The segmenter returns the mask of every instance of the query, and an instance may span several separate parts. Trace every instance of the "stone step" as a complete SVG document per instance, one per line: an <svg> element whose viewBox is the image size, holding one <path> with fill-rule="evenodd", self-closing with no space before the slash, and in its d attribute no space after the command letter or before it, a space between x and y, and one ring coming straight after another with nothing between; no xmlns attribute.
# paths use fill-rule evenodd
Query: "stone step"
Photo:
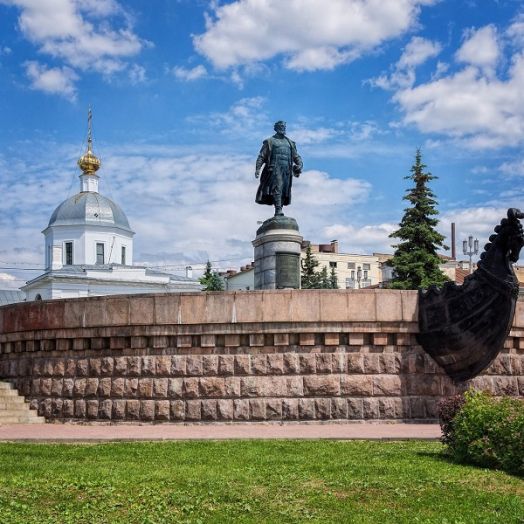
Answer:
<svg viewBox="0 0 524 524"><path fill-rule="evenodd" d="M14 408L1 409L0 414L0 419L4 416L19 416L23 415L34 416L36 417L37 415L36 413L30 410L28 406L27 407L27 411Z"/></svg>
<svg viewBox="0 0 524 524"><path fill-rule="evenodd" d="M0 425L15 424L44 424L46 420L42 417L29 417L25 415L18 415L20 416L0 417Z"/></svg>
<svg viewBox="0 0 524 524"><path fill-rule="evenodd" d="M30 409L29 405L23 396L19 395L17 390L8 382L0 382L0 425L5 424L15 424L22 423L26 424L31 423L31 424L36 423L36 424L45 423L44 417L38 416L36 412Z"/></svg>
<svg viewBox="0 0 524 524"><path fill-rule="evenodd" d="M13 389L11 390L1 390L0 393L0 398L11 398L15 397L15 398L19 396L18 391Z"/></svg>
<svg viewBox="0 0 524 524"><path fill-rule="evenodd" d="M11 399L1 399L0 397L0 410L3 409L18 408L25 407L26 403L24 399L19 397L14 397Z"/></svg>

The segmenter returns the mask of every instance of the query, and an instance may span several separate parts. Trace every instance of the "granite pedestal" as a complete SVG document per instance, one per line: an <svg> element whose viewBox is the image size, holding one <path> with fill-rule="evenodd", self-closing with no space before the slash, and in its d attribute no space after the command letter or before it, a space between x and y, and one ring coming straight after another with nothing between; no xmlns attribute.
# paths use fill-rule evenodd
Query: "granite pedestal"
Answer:
<svg viewBox="0 0 524 524"><path fill-rule="evenodd" d="M259 290L276 289L300 289L300 255L303 238L300 234L297 222L293 217L279 216L267 220L258 228L256 237L253 242L255 267L255 289Z"/></svg>

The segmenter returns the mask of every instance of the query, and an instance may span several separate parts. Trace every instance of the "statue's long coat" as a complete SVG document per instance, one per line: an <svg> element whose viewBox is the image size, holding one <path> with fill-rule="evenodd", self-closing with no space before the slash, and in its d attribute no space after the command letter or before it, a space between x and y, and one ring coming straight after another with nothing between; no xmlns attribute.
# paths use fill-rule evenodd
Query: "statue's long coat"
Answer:
<svg viewBox="0 0 524 524"><path fill-rule="evenodd" d="M274 183L273 178L274 173L270 170L272 157L271 156L273 148L273 138L279 138L275 135L265 140L264 141L255 165L258 171L263 164L265 164L261 174L260 182L255 199L258 204L274 205L273 190ZM281 166L282 176L282 206L289 205L291 201L291 191L293 175L293 164L295 164L295 169L298 174L301 171L303 164L300 156L298 155L295 142L286 137L284 138L290 143L291 153L288 166Z"/></svg>

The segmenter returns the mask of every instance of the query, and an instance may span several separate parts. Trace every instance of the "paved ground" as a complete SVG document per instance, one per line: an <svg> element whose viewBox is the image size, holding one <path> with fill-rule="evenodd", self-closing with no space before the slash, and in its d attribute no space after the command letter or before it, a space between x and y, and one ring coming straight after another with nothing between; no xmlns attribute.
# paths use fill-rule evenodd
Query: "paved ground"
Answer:
<svg viewBox="0 0 524 524"><path fill-rule="evenodd" d="M289 423L285 424L271 423L236 423L234 424L214 424L210 425L194 424L181 425L175 424L143 425L129 425L125 424L109 425L46 424L42 425L18 424L0 426L0 441L85 442L96 441L183 440L266 439L335 439L340 440L357 439L375 440L440 439L441 433L438 424L366 423Z"/></svg>

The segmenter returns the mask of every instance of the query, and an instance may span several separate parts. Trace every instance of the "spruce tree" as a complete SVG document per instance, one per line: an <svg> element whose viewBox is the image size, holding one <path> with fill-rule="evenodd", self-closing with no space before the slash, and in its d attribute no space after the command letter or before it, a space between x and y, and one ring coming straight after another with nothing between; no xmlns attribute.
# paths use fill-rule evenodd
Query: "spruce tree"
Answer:
<svg viewBox="0 0 524 524"><path fill-rule="evenodd" d="M336 274L335 269L334 267L331 267L330 280L330 287L333 289L338 289L338 278Z"/></svg>
<svg viewBox="0 0 524 524"><path fill-rule="evenodd" d="M319 287L319 276L316 270L319 264L318 260L312 255L311 249L310 245L307 246L305 259L302 261L301 268L302 266L301 279L301 289L315 289Z"/></svg>
<svg viewBox="0 0 524 524"><path fill-rule="evenodd" d="M319 274L319 281L318 288L323 289L331 289L332 287L330 277L326 266L323 266L322 269Z"/></svg>
<svg viewBox="0 0 524 524"><path fill-rule="evenodd" d="M448 249L443 243L445 237L435 230L438 223L435 195L427 186L430 181L437 178L428 172L424 172L426 165L422 163L420 149L417 149L415 162L411 169L411 174L404 178L413 180L414 186L407 190L403 199L408 201L410 205L406 210L397 230L389 236L400 239L400 243L393 246L396 250L390 263L394 270L395 277L388 287L399 289L410 289L427 288L431 285L441 285L448 279L440 269L440 259L436 252L438 248Z"/></svg>
<svg viewBox="0 0 524 524"><path fill-rule="evenodd" d="M208 260L206 264L206 269L199 281L204 287L203 291L222 291L224 288L223 282L217 272L213 272L211 262Z"/></svg>

